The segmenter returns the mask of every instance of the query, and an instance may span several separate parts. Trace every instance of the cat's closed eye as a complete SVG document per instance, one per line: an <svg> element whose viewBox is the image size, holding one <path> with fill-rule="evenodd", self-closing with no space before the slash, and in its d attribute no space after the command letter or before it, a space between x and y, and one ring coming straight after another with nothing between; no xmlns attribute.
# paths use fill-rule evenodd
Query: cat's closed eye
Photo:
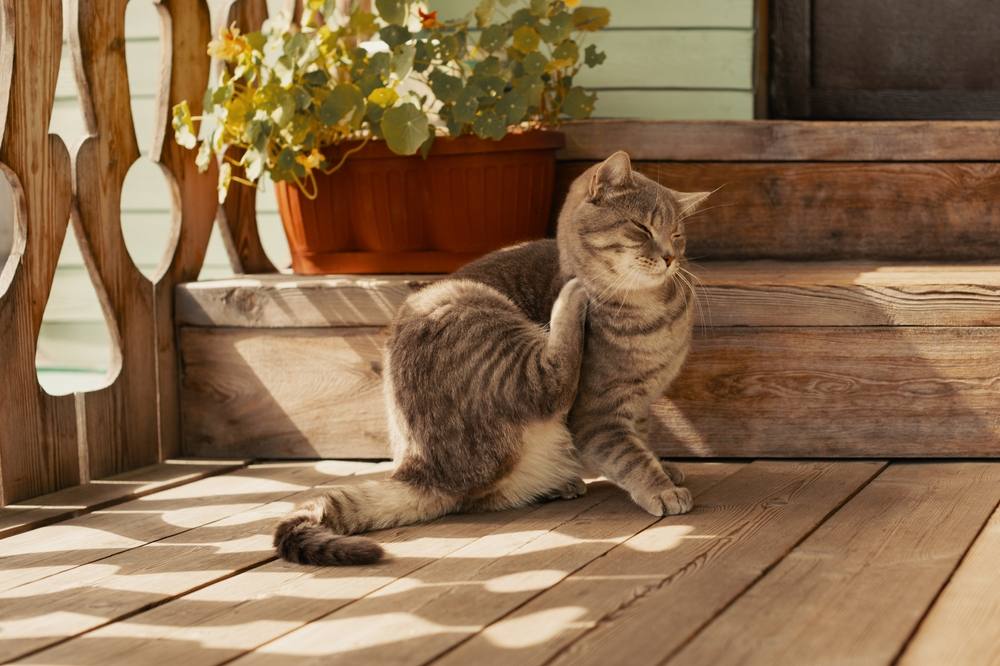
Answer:
<svg viewBox="0 0 1000 666"><path fill-rule="evenodd" d="M630 224L640 230L648 239L652 239L652 232L648 228L637 221L633 220L629 220Z"/></svg>

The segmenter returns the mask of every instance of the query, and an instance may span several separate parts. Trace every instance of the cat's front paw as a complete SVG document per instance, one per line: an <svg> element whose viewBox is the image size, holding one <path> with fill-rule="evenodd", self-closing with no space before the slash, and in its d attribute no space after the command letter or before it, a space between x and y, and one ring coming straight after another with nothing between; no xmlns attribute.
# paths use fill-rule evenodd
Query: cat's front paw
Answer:
<svg viewBox="0 0 1000 666"><path fill-rule="evenodd" d="M585 320L588 306L588 296L585 288L582 282L579 278L573 278L564 285L558 297L556 307L564 308L569 313L571 313L581 321Z"/></svg>
<svg viewBox="0 0 1000 666"><path fill-rule="evenodd" d="M586 484L582 478L577 477L568 481L561 487L553 490L550 494L546 496L546 499L551 500L559 499L570 500L580 497L586 494L587 490Z"/></svg>
<svg viewBox="0 0 1000 666"><path fill-rule="evenodd" d="M644 493L638 496L633 495L633 500L641 507L649 513L655 516L676 515L689 512L693 507L693 499L689 489L681 487L672 487L649 493Z"/></svg>
<svg viewBox="0 0 1000 666"><path fill-rule="evenodd" d="M685 479L685 474L680 468L675 465L664 460L660 459L660 463L663 470L675 485L679 485L683 483Z"/></svg>

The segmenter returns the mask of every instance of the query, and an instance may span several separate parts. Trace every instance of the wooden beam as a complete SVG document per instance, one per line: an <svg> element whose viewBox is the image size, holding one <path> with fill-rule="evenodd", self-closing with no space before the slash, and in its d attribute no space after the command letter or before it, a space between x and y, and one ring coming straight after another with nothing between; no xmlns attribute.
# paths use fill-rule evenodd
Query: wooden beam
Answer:
<svg viewBox="0 0 1000 666"><path fill-rule="evenodd" d="M559 155L562 160L602 160L617 150L627 150L634 160L714 162L771 161L880 161L884 162L965 161L1000 161L1000 121L796 121L792 120L714 121L664 121L594 120L569 123L564 126L566 145Z"/></svg>
<svg viewBox="0 0 1000 666"><path fill-rule="evenodd" d="M716 260L765 258L791 260L895 259L913 261L996 261L1000 250L1000 162L943 163L707 163L638 163L636 169L667 186L682 191L715 191L704 211L691 218L687 226L689 256ZM589 162L562 163L557 170L557 192L565 192L572 180L590 166ZM688 138L684 145L697 145Z"/></svg>
<svg viewBox="0 0 1000 666"><path fill-rule="evenodd" d="M862 326L765 327L735 326L699 330L691 356L668 398L656 403L653 442L658 453L669 456L860 457L949 457L996 456L1000 424L988 417L1000 398L1000 345L1000 327L896 327ZM384 328L241 329L185 328L180 331L184 370L182 411L187 454L248 457L322 457L383 458L389 456L380 378Z"/></svg>
<svg viewBox="0 0 1000 666"><path fill-rule="evenodd" d="M858 261L810 263L767 261L694 263L690 268L698 278L698 326L864 326L887 325L928 326L1000 326L1000 265L893 263ZM428 276L313 276L261 275L177 285L176 294L177 321L183 326L253 328L342 327L387 326L406 297L435 278Z"/></svg>

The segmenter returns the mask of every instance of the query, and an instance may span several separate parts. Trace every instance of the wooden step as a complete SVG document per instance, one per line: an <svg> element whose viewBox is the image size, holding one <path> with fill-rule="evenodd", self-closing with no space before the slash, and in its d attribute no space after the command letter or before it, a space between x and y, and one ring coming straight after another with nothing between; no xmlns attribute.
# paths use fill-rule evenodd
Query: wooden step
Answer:
<svg viewBox="0 0 1000 666"><path fill-rule="evenodd" d="M1000 265L851 262L753 262L707 262L695 270L701 278L699 321L693 354L669 396L657 404L656 450L669 456L744 456L960 457L1000 455L1000 421L993 415L1000 396ZM180 285L176 299L182 359L182 418L187 455L257 457L275 456L377 458L388 456L380 382L381 352L387 324L403 299L434 276L249 276L228 280Z"/></svg>
<svg viewBox="0 0 1000 666"><path fill-rule="evenodd" d="M689 230L689 255L712 260L772 259L791 260L863 259L941 261L994 261L1000 254L1000 144L999 122L857 122L745 121L648 123L616 121L597 121L567 126L567 146L558 169L557 201L572 180L593 163L622 148L631 153L637 169L667 186L684 191L717 190L705 211L692 218Z"/></svg>

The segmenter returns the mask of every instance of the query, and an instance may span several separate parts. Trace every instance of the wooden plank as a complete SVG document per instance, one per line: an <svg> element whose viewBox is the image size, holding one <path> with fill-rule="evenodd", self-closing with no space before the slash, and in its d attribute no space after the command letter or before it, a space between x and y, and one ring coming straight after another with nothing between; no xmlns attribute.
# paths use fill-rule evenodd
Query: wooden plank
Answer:
<svg viewBox="0 0 1000 666"><path fill-rule="evenodd" d="M779 663L840 664L846 663L891 664L1000 499L1000 465L987 463L921 464L893 464L681 650L672 662L683 664L770 664Z"/></svg>
<svg viewBox="0 0 1000 666"><path fill-rule="evenodd" d="M181 404L185 455L202 455L215 450L254 452L244 457L336 457L385 459L390 458L380 380L384 329L364 328L345 329L342 335L333 336L328 329L289 329L271 333L249 330L183 328L180 333L184 372L182 379Z"/></svg>
<svg viewBox="0 0 1000 666"><path fill-rule="evenodd" d="M47 395L38 385L35 364L37 337L72 208L71 160L62 140L48 134L46 121L51 117L62 39L62 20L60 3L39 4L31 0L0 0L0 177L6 181L14 197L15 244L0 273L0 375L6 384L0 395L0 504L10 503L70 486L80 482L80 466L74 397Z"/></svg>
<svg viewBox="0 0 1000 666"><path fill-rule="evenodd" d="M995 261L1000 254L1000 208L994 204L1000 195L1000 163L970 163L639 163L638 170L670 187L683 191L720 190L714 194L708 207L688 224L688 257L723 260L770 258L792 260L868 259L919 261ZM565 192L573 178L584 171L590 163L564 163L557 171L557 192Z"/></svg>
<svg viewBox="0 0 1000 666"><path fill-rule="evenodd" d="M612 17L611 25L607 30L626 28L679 27L752 28L753 0L672 0L668 2L638 3L633 0L604 0L600 5L609 9ZM473 11L475 4L466 0L435 0L433 7L443 19L461 18Z"/></svg>
<svg viewBox="0 0 1000 666"><path fill-rule="evenodd" d="M158 401L159 453L161 457L177 455L181 449L179 394L179 373L173 301L174 286L179 283L198 279L204 262L218 207L215 196L218 174L214 165L202 173L197 167L195 154L175 142L169 109L183 100L193 101L192 114L201 114L201 97L208 84L211 63L204 46L211 37L211 21L208 4L203 0L158 0L158 8L164 21L169 23L169 49L161 65L156 128L150 155L173 180L172 208L175 213L171 238L177 239L162 274L153 284L155 334L154 361L156 368L156 393Z"/></svg>
<svg viewBox="0 0 1000 666"><path fill-rule="evenodd" d="M573 570L601 556L655 519L636 508L623 494L604 482L578 501L550 503L511 522L504 527L394 581L350 605L326 602L327 610L299 628L252 652L241 663L270 663L277 659L293 659L307 663L362 663L423 664L493 618L500 617ZM739 469L739 464L689 466L692 490L701 493ZM259 638L244 644L246 650L265 643Z"/></svg>
<svg viewBox="0 0 1000 666"><path fill-rule="evenodd" d="M933 665L946 663L995 665L1000 664L1000 651L996 650L1000 642L1000 579L996 576L997 564L1000 559L1000 508L998 508L978 537L909 643L899 662L903 666Z"/></svg>
<svg viewBox="0 0 1000 666"><path fill-rule="evenodd" d="M371 463L324 462L271 465L257 465L228 474L211 477L159 492L56 524L41 527L0 540L0 590L10 590L102 559L142 545L186 532L191 529L296 493L328 479L370 469Z"/></svg>
<svg viewBox="0 0 1000 666"><path fill-rule="evenodd" d="M222 518L153 543L143 544L96 561L0 593L0 660L16 659L193 590L224 579L275 558L270 536L275 520L288 511L293 504L317 493L317 488L308 488L252 508L235 507ZM310 485L332 481L329 475L314 473ZM345 479L337 479L338 484L355 482L363 476L356 475ZM200 508L196 506L190 513L195 521ZM172 516L177 521L184 520L184 514Z"/></svg>
<svg viewBox="0 0 1000 666"><path fill-rule="evenodd" d="M668 396L654 405L656 450L662 455L782 457L811 456L840 457L993 457L999 454L1000 422L993 417L1000 375L1000 355L988 353L1000 343L1000 328L840 327L784 328L730 328L713 329L697 339L690 358Z"/></svg>
<svg viewBox="0 0 1000 666"><path fill-rule="evenodd" d="M751 584L883 467L881 462L753 462L700 496L692 513L660 521L559 582L496 623L491 624L434 664L507 664L515 653L518 664L567 664L654 663L680 645Z"/></svg>
<svg viewBox="0 0 1000 666"><path fill-rule="evenodd" d="M569 123L563 126L567 142L559 157L566 160L600 160L620 149L628 151L634 160L692 161L696 162L787 161L875 161L879 162L970 161L997 161L1000 156L1000 121L805 121L783 120L655 122L596 120Z"/></svg>
<svg viewBox="0 0 1000 666"><path fill-rule="evenodd" d="M102 628L35 656L35 660L54 664L69 659L75 663L155 663L182 660L190 666L224 663L341 608L350 619L366 615L367 606L384 605L387 599L397 599L409 607L422 592L436 598L447 591L435 582L439 579L468 581L470 592L481 588L473 580L474 572L488 566L486 551L511 551L526 541L536 544L550 536L550 529L564 534L578 515L609 522L611 517L591 510L598 505L604 506L619 493L603 483L577 502L555 502L508 512L446 517L429 525L412 526L374 534L393 557L375 566L335 568L302 567L274 561L176 599L151 610ZM687 467L700 485L712 478L719 478L739 467L735 464L705 464ZM339 631L325 646L325 651L332 654L349 641L362 640L356 631ZM579 542L575 547L583 552L602 547ZM365 637L378 634L374 627L362 626Z"/></svg>
<svg viewBox="0 0 1000 666"><path fill-rule="evenodd" d="M203 478L231 471L244 466L246 461L232 460L177 459L107 478L90 482L0 508L0 538L10 536L33 528L78 516L119 503L178 486Z"/></svg>
<svg viewBox="0 0 1000 666"><path fill-rule="evenodd" d="M588 40L609 55L600 67L583 69L574 80L581 85L597 88L665 88L670 87L751 90L753 83L752 72L753 30L710 30L635 29L624 31L604 31L592 34Z"/></svg>
<svg viewBox="0 0 1000 666"><path fill-rule="evenodd" d="M754 94L749 91L689 90L665 90L644 89L640 90L599 90L594 113L594 118L628 118L644 120L687 120L694 119L717 120L747 120L753 117Z"/></svg>
<svg viewBox="0 0 1000 666"><path fill-rule="evenodd" d="M862 326L885 325L935 326L1000 326L1000 265L886 263L866 261L808 262L747 261L695 263L691 268L697 279L700 306L697 310L698 326ZM405 297L431 280L426 276L284 276L244 277L179 285L176 290L177 319L182 325L251 328L387 326Z"/></svg>

